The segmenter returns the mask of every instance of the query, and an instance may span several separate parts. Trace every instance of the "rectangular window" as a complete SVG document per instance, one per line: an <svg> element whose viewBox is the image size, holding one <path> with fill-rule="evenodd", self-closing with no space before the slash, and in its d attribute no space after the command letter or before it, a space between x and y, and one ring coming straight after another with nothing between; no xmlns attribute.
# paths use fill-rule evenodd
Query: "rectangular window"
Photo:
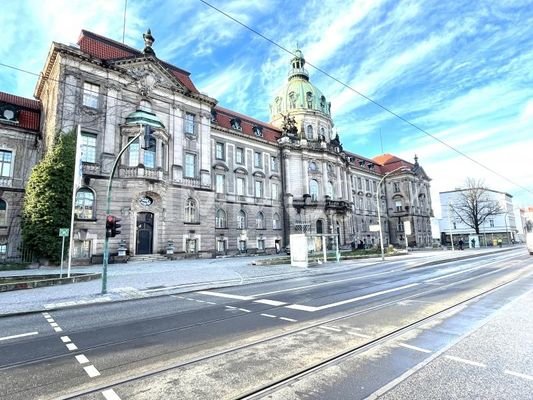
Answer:
<svg viewBox="0 0 533 400"><path fill-rule="evenodd" d="M369 192L370 192L370 184L369 179L367 179L365 180L366 186L366 191Z"/></svg>
<svg viewBox="0 0 533 400"><path fill-rule="evenodd" d="M244 240L239 240L238 243L238 247L240 252L246 252L246 241Z"/></svg>
<svg viewBox="0 0 533 400"><path fill-rule="evenodd" d="M395 182L394 181L393 186L394 193L399 193L400 191L400 187L399 183Z"/></svg>
<svg viewBox="0 0 533 400"><path fill-rule="evenodd" d="M489 225L492 229L495 225L494 226L494 221L493 219L489 219Z"/></svg>
<svg viewBox="0 0 533 400"><path fill-rule="evenodd" d="M262 198L263 196L263 182L261 181L255 181L255 197L258 198Z"/></svg>
<svg viewBox="0 0 533 400"><path fill-rule="evenodd" d="M397 212L402 211L402 203L401 201L397 201L395 202L396 210Z"/></svg>
<svg viewBox="0 0 533 400"><path fill-rule="evenodd" d="M358 177L357 180L357 188L360 190L362 190L362 181L361 177Z"/></svg>
<svg viewBox="0 0 533 400"><path fill-rule="evenodd" d="M196 168L197 160L196 162L197 157L196 154L189 153L185 153L185 164L184 177L189 178L195 178L197 177Z"/></svg>
<svg viewBox="0 0 533 400"><path fill-rule="evenodd" d="M278 161L277 157L271 156L271 170L274 171L278 171Z"/></svg>
<svg viewBox="0 0 533 400"><path fill-rule="evenodd" d="M195 115L190 113L186 113L185 115L184 128L184 133L190 135L195 135L194 126Z"/></svg>
<svg viewBox="0 0 533 400"><path fill-rule="evenodd" d="M83 105L89 107L94 108L98 108L99 96L99 85L93 84L88 82L84 82L83 87Z"/></svg>
<svg viewBox="0 0 533 400"><path fill-rule="evenodd" d="M82 162L96 163L96 143L97 135L83 132L81 134L81 142L80 146L81 148Z"/></svg>
<svg viewBox="0 0 533 400"><path fill-rule="evenodd" d="M224 190L225 176L223 175L217 174L216 177L216 193L223 193L226 191Z"/></svg>
<svg viewBox="0 0 533 400"><path fill-rule="evenodd" d="M372 182L373 186L373 192L376 193L377 191L377 185L376 181L374 181Z"/></svg>
<svg viewBox="0 0 533 400"><path fill-rule="evenodd" d="M128 165L134 167L138 165L139 163L139 141L138 138L135 142L131 143L131 144L128 149L128 156L129 154L128 161ZM128 142L132 139L134 138L133 137L129 138L128 137Z"/></svg>
<svg viewBox="0 0 533 400"><path fill-rule="evenodd" d="M2 243L1 245L0 243L0 256L4 256L7 255L7 245L6 243Z"/></svg>
<svg viewBox="0 0 533 400"><path fill-rule="evenodd" d="M225 253L226 251L226 241L224 240L219 240L221 239L217 240L217 252L220 253Z"/></svg>
<svg viewBox="0 0 533 400"><path fill-rule="evenodd" d="M219 143L218 141L215 145L215 158L218 160L225 160L225 147L224 143Z"/></svg>
<svg viewBox="0 0 533 400"><path fill-rule="evenodd" d="M12 152L10 151L4 150L0 150L0 176L6 177L10 177L11 175L12 163L13 159L12 158Z"/></svg>
<svg viewBox="0 0 533 400"><path fill-rule="evenodd" d="M254 152L254 167L258 168L262 168L262 153L260 152Z"/></svg>
<svg viewBox="0 0 533 400"><path fill-rule="evenodd" d="M154 139L150 140L149 147L144 150L144 166L147 168L155 168L156 150L156 141L157 140Z"/></svg>
<svg viewBox="0 0 533 400"><path fill-rule="evenodd" d="M265 240L263 239L258 239L257 242L257 249L263 251L265 250Z"/></svg>
<svg viewBox="0 0 533 400"><path fill-rule="evenodd" d="M239 147L237 147L236 150L236 156L235 154L236 159L236 161L235 159L236 164L241 164L241 165L245 163L244 158L244 149Z"/></svg>
<svg viewBox="0 0 533 400"><path fill-rule="evenodd" d="M404 225L402 221L398 221L397 225L397 229L399 232L403 232L404 228Z"/></svg>
<svg viewBox="0 0 533 400"><path fill-rule="evenodd" d="M77 240L73 242L74 244L73 258L90 258L91 254L90 252L91 246L91 241L89 240L79 241Z"/></svg>
<svg viewBox="0 0 533 400"><path fill-rule="evenodd" d="M273 182L271 190L272 199L275 200L279 200L279 185Z"/></svg>
<svg viewBox="0 0 533 400"><path fill-rule="evenodd" d="M241 177L237 177L236 181L237 185L237 195L241 196L245 196L246 191L245 190L245 178Z"/></svg>

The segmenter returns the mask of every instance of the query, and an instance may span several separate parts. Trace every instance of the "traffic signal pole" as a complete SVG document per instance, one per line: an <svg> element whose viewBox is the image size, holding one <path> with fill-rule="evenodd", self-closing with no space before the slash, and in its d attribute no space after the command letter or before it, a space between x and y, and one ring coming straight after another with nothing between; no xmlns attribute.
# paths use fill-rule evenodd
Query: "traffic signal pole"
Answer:
<svg viewBox="0 0 533 400"><path fill-rule="evenodd" d="M129 141L126 145L119 153L114 162L108 183L107 194L106 219L107 222L107 217L110 213L110 207L112 187L112 182L114 175L115 171L117 167L121 157L128 148L132 143L139 139L139 138L143 132L143 126L141 125L140 132L134 138ZM101 294L107 294L107 270L109 258L109 238L106 233L104 241L104 255L103 262L102 283L102 287Z"/></svg>

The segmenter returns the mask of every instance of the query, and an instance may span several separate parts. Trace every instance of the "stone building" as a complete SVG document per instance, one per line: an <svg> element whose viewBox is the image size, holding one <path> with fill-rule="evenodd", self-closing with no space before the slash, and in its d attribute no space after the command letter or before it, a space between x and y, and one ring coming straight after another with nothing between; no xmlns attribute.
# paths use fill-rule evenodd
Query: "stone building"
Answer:
<svg viewBox="0 0 533 400"><path fill-rule="evenodd" d="M40 102L0 92L0 261L9 261L13 259L19 259L24 252L21 246L20 228L21 224L21 209L25 185L31 172L31 168L35 165L40 156L40 123L41 109Z"/></svg>
<svg viewBox="0 0 533 400"><path fill-rule="evenodd" d="M143 35L145 45L142 51L83 30L77 45L53 43L35 92L42 105L44 148L48 148L55 135L81 126L83 185L77 192L74 234L74 256L79 262L101 258L105 233L106 193L108 179L119 151L148 125L154 132L154 139L144 144L144 134L134 141L120 158L113 182L110 213L121 219L122 233L110 241L111 253L115 253L121 241L133 255L166 253L168 249L176 255L199 257L244 253L267 253L281 250L288 242L290 233L337 234L341 245L355 243L370 246L379 244L379 234L371 227L377 224L377 202L381 208L385 244L403 244L399 223L409 218L415 227L409 241L414 247L431 244L429 180L416 160L414 164L386 155L371 159L345 151L337 134L333 134L331 104L320 90L310 82L303 55L299 50L291 60L289 79L275 95L270 106L271 122L266 123L220 106L215 99L199 92L187 72L156 57L150 31Z"/></svg>

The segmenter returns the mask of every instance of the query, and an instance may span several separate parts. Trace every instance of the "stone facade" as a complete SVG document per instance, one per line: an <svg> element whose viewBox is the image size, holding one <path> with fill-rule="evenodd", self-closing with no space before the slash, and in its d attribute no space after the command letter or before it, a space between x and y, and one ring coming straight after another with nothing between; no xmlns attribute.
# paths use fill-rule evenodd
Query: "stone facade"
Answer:
<svg viewBox="0 0 533 400"><path fill-rule="evenodd" d="M130 255L168 253L178 256L209 257L217 255L249 253L274 253L287 245L290 233L336 234L341 245L353 243L370 246L379 244L377 202L380 206L385 244L402 244L404 237L397 229L399 221L410 220L415 230L408 240L413 247L431 244L429 179L418 164L401 160L401 169L393 171L388 157L371 159L345 151L337 134L333 134L331 104L309 80L303 55L298 51L292 61L288 82L281 88L270 107L272 123L265 123L219 106L216 100L198 92L187 72L158 59L152 47L151 33L145 34L145 50L140 51L83 30L78 45L53 44L34 95L42 102L44 147L48 148L54 136L80 126L83 167L83 184L76 197L76 219L74 227L74 256L79 262L98 261L103 251L108 181L115 160L122 149L131 143L118 162L113 182L109 213L121 219L121 234L110 239L110 252L115 254L120 245L126 246ZM151 126L153 138L146 144L142 129ZM401 213L393 207L399 195L404 205ZM402 185L399 194L390 187L398 182Z"/></svg>

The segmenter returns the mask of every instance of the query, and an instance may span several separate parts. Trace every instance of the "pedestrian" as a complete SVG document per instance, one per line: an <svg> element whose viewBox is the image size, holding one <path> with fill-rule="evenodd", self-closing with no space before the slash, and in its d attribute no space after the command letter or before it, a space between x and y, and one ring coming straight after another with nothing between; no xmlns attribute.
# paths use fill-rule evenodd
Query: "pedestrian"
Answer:
<svg viewBox="0 0 533 400"><path fill-rule="evenodd" d="M462 250L463 250L463 247L464 243L462 239L460 239L458 243L459 243L459 249Z"/></svg>
<svg viewBox="0 0 533 400"><path fill-rule="evenodd" d="M471 242L472 246L472 248L475 248L476 246L476 242L475 238L472 238Z"/></svg>
<svg viewBox="0 0 533 400"><path fill-rule="evenodd" d="M499 247L501 248L502 246L502 239L498 239L498 241L497 242Z"/></svg>

